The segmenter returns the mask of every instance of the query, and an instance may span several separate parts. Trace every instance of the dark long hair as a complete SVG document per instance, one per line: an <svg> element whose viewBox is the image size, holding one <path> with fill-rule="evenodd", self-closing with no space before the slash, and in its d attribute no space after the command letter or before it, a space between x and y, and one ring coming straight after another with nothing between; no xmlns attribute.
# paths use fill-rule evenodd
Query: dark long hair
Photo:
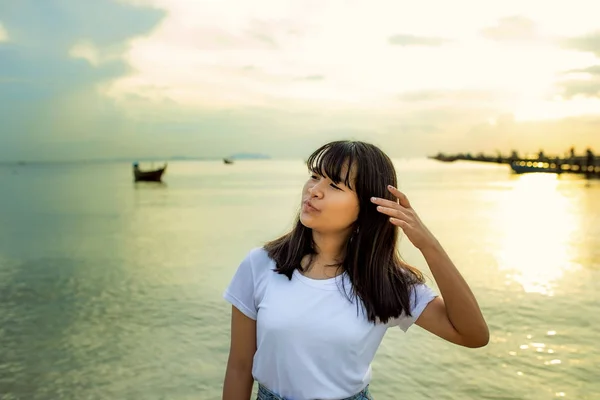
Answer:
<svg viewBox="0 0 600 400"><path fill-rule="evenodd" d="M329 178L336 183L343 182L357 193L360 209L352 234L347 240L345 257L339 266L348 276L352 285L349 301L357 296L362 302L369 321L386 323L389 319L398 317L403 313L410 316L410 295L412 285L425 282L422 273L402 261L397 248L398 228L390 223L387 216L377 211L370 198L374 196L395 201L395 197L387 190L387 185L397 186L397 177L392 161L384 152L374 145L358 141L334 141L319 148L307 159L307 166L310 171ZM266 243L264 247L277 266L275 271L286 276L291 280L295 269L302 270L301 261L305 255L315 256L316 252L312 236L312 229L306 227L301 223L299 213L290 232L272 241ZM355 171L355 180L351 182L350 171Z"/></svg>

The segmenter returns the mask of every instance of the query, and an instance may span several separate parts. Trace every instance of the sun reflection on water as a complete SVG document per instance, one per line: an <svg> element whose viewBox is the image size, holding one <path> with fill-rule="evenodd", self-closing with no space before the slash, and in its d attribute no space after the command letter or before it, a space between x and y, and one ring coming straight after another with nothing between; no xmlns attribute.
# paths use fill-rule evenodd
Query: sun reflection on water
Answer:
<svg viewBox="0 0 600 400"><path fill-rule="evenodd" d="M518 282L526 293L537 293L552 296L557 282L563 275L566 270L577 268L576 264L572 263L569 251L569 243L578 224L571 200L559 189L559 178L553 174L525 174L515 180L512 190L507 191L499 209L497 224L502 236L498 258L500 268L507 270L507 284Z"/></svg>

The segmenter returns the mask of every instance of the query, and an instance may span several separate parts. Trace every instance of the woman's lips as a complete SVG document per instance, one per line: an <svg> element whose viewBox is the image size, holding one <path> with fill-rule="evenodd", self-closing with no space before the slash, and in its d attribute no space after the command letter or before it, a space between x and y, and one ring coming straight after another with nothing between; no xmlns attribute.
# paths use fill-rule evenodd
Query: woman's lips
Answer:
<svg viewBox="0 0 600 400"><path fill-rule="evenodd" d="M315 207L314 207L308 200L303 202L303 211L308 212L319 212L320 210Z"/></svg>

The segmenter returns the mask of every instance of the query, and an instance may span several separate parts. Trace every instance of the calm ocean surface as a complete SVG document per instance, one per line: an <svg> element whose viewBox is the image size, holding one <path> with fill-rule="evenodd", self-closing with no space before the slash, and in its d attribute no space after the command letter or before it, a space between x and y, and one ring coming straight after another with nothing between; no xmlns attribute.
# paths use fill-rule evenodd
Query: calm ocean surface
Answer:
<svg viewBox="0 0 600 400"><path fill-rule="evenodd" d="M219 399L228 350L230 306L220 296L242 258L253 247L287 231L298 205L306 173L302 160L270 161L241 161L229 166L219 162L170 162L163 185L133 183L129 163L0 165L0 399L45 399ZM418 213L443 244L475 292L491 329L491 343L483 349L464 349L443 341L414 326L405 334L398 329L389 331L374 362L372 391L376 399L600 399L600 391L600 201L600 181L587 182L574 177L537 174L512 176L507 167L464 163L444 164L426 160L395 160L401 185ZM420 254L404 239L401 245L405 259L430 274Z"/></svg>

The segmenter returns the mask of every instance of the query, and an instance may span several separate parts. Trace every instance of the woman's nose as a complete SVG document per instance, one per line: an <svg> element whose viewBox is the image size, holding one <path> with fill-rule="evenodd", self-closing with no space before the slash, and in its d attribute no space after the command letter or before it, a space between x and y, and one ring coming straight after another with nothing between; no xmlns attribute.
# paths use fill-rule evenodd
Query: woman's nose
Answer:
<svg viewBox="0 0 600 400"><path fill-rule="evenodd" d="M311 196L312 197L321 197L322 195L322 191L318 182L317 184L316 184L309 188L309 193Z"/></svg>

